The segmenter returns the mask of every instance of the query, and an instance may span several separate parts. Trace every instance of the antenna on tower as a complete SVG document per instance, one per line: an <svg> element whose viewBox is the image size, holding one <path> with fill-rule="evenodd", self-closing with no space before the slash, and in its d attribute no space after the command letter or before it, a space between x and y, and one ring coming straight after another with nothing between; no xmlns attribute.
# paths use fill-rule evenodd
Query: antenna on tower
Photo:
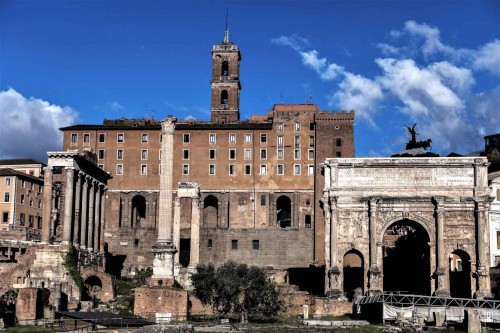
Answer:
<svg viewBox="0 0 500 333"><path fill-rule="evenodd" d="M226 27L225 32L224 43L229 43L229 38L228 21L228 8L226 8Z"/></svg>

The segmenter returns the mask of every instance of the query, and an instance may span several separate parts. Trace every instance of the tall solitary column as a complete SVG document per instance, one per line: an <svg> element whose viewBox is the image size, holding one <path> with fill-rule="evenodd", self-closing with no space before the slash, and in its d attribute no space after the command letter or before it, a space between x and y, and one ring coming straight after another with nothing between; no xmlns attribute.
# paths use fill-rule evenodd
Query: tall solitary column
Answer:
<svg viewBox="0 0 500 333"><path fill-rule="evenodd" d="M435 273L437 280L437 289L434 294L437 296L445 297L450 295L449 291L446 284L446 269L444 239L444 210L442 200L438 199L435 199L436 203L435 211L436 219L437 248L437 257L436 259L437 265Z"/></svg>
<svg viewBox="0 0 500 333"><path fill-rule="evenodd" d="M170 280L166 282L173 282L174 274L173 256L176 251L172 241L172 223L173 218L172 214L173 166L173 149L175 125L176 118L169 116L162 122L162 157L161 162L160 189L159 217L158 234L157 242L153 245L154 260L153 261L153 277L152 281L157 280Z"/></svg>
<svg viewBox="0 0 500 333"><path fill-rule="evenodd" d="M369 275L369 294L372 295L380 294L380 282L379 278L380 274L380 270L377 264L378 259L377 254L378 249L377 246L377 236L376 232L377 218L377 206L378 198L370 198L369 205L369 217L370 249L369 258L370 262Z"/></svg>
<svg viewBox="0 0 500 333"><path fill-rule="evenodd" d="M200 246L200 217L199 198L192 198L191 215L191 232L190 255L190 262L189 266L194 269L199 262Z"/></svg>
<svg viewBox="0 0 500 333"><path fill-rule="evenodd" d="M97 183L96 184L95 209L94 221L95 219L94 228L94 251L97 252L100 250L99 237L101 222L101 214L100 216L101 210L101 184Z"/></svg>
<svg viewBox="0 0 500 333"><path fill-rule="evenodd" d="M47 242L50 238L50 226L52 206L52 192L53 176L53 172L51 167L44 167L44 179L43 196L42 225L42 241Z"/></svg>
<svg viewBox="0 0 500 333"><path fill-rule="evenodd" d="M88 192L90 177L86 176L85 175L83 180L82 197L81 219L80 242L80 246L85 249L87 242L87 229L88 220L87 222L88 212Z"/></svg>
<svg viewBox="0 0 500 333"><path fill-rule="evenodd" d="M66 167L65 169L66 173L64 199L64 209L63 240L63 244L69 244L71 239L71 235L72 229L71 228L73 217L73 210L74 188L74 179L75 169L72 167Z"/></svg>
<svg viewBox="0 0 500 333"><path fill-rule="evenodd" d="M91 180L90 182L89 197L89 205L88 214L89 214L87 230L87 247L89 250L93 250L93 239L94 227L95 219L94 215L95 193L95 180Z"/></svg>
<svg viewBox="0 0 500 333"><path fill-rule="evenodd" d="M73 227L73 244L77 244L79 243L80 221L81 199L82 185L82 181L81 172L78 172L75 190L75 209Z"/></svg>

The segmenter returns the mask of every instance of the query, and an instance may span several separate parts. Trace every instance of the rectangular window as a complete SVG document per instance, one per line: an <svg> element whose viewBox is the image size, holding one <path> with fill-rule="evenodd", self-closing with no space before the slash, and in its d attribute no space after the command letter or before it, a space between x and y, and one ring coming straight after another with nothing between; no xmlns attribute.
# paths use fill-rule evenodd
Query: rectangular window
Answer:
<svg viewBox="0 0 500 333"><path fill-rule="evenodd" d="M38 208L42 208L42 201L40 198L38 201Z"/></svg>
<svg viewBox="0 0 500 333"><path fill-rule="evenodd" d="M233 240L235 239L231 240L231 246L232 250L237 250L238 248L238 240Z"/></svg>
<svg viewBox="0 0 500 333"><path fill-rule="evenodd" d="M34 188L34 183L32 182L30 182L30 190L32 190L33 192Z"/></svg>
<svg viewBox="0 0 500 333"><path fill-rule="evenodd" d="M283 136L278 136L277 141L278 148L283 148Z"/></svg>
<svg viewBox="0 0 500 333"><path fill-rule="evenodd" d="M247 164L245 166L245 175L250 175L251 173L251 165Z"/></svg>
<svg viewBox="0 0 500 333"><path fill-rule="evenodd" d="M314 175L314 165L308 165L308 175Z"/></svg>
<svg viewBox="0 0 500 333"><path fill-rule="evenodd" d="M117 142L119 143L123 143L124 141L124 134L122 133L118 133L117 136Z"/></svg>
<svg viewBox="0 0 500 333"><path fill-rule="evenodd" d="M22 226L26 225L25 224L25 214L23 213L20 214L19 223Z"/></svg>
<svg viewBox="0 0 500 333"><path fill-rule="evenodd" d="M6 177L5 180L5 186L8 187L10 186L11 182L11 181L10 177Z"/></svg>
<svg viewBox="0 0 500 333"><path fill-rule="evenodd" d="M235 166L236 165L231 164L229 166L229 175L235 175L235 169L236 171Z"/></svg>
<svg viewBox="0 0 500 333"><path fill-rule="evenodd" d="M341 152L339 151L336 152L336 157L340 158L341 156Z"/></svg>
<svg viewBox="0 0 500 333"><path fill-rule="evenodd" d="M162 151L160 148L159 153L159 159L161 162L162 156Z"/></svg>
<svg viewBox="0 0 500 333"><path fill-rule="evenodd" d="M3 212L2 217L2 221L3 223L7 223L9 219L9 212Z"/></svg>
<svg viewBox="0 0 500 333"><path fill-rule="evenodd" d="M295 166L294 164L294 175L300 175L301 173L301 166L296 164Z"/></svg>
<svg viewBox="0 0 500 333"><path fill-rule="evenodd" d="M122 160L123 158L123 151L124 150L121 149L117 150L117 158L118 160Z"/></svg>
<svg viewBox="0 0 500 333"><path fill-rule="evenodd" d="M214 149L210 149L209 152L209 159L211 160L215 160L216 158L216 150Z"/></svg>
<svg viewBox="0 0 500 333"><path fill-rule="evenodd" d="M230 133L229 136L229 143L234 143L232 144L236 143L236 134L234 133Z"/></svg>
<svg viewBox="0 0 500 333"><path fill-rule="evenodd" d="M260 174L262 175L266 175L267 173L267 165L264 164L260 166Z"/></svg>
<svg viewBox="0 0 500 333"><path fill-rule="evenodd" d="M294 125L294 130L296 131L300 131L300 124L299 122L295 122Z"/></svg>
<svg viewBox="0 0 500 333"><path fill-rule="evenodd" d="M78 134L74 133L72 133L71 136L71 141L72 143L76 143L78 138Z"/></svg>
<svg viewBox="0 0 500 333"><path fill-rule="evenodd" d="M260 157L262 160L266 160L267 158L267 149L261 149L260 152Z"/></svg>
<svg viewBox="0 0 500 333"><path fill-rule="evenodd" d="M141 175L147 175L147 165L143 164L141 166Z"/></svg>
<svg viewBox="0 0 500 333"><path fill-rule="evenodd" d="M284 173L284 165L282 164L278 164L277 167L277 175L283 175Z"/></svg>
<svg viewBox="0 0 500 333"><path fill-rule="evenodd" d="M300 148L300 136L295 136L294 138L294 142L295 148Z"/></svg>
<svg viewBox="0 0 500 333"><path fill-rule="evenodd" d="M215 175L215 165L211 164L209 166L209 175Z"/></svg>
<svg viewBox="0 0 500 333"><path fill-rule="evenodd" d="M42 217L39 216L37 220L37 228L40 229L42 228Z"/></svg>
<svg viewBox="0 0 500 333"><path fill-rule="evenodd" d="M342 145L342 139L338 138L336 138L336 145L337 147L341 147Z"/></svg>
<svg viewBox="0 0 500 333"><path fill-rule="evenodd" d="M33 227L34 223L34 217L33 215L29 215L29 223L28 225L29 227Z"/></svg>
<svg viewBox="0 0 500 333"><path fill-rule="evenodd" d="M251 160L251 149L245 149L244 152L244 159L247 160Z"/></svg>
<svg viewBox="0 0 500 333"><path fill-rule="evenodd" d="M305 228L311 228L311 215L307 214L305 216Z"/></svg>
<svg viewBox="0 0 500 333"><path fill-rule="evenodd" d="M106 134L104 133L99 133L98 137L98 141L99 143L103 143L105 142L105 138Z"/></svg>
<svg viewBox="0 0 500 333"><path fill-rule="evenodd" d="M232 160L236 159L236 150L234 149L230 149L229 152L229 159Z"/></svg>
<svg viewBox="0 0 500 333"><path fill-rule="evenodd" d="M283 131L284 126L282 122L279 122L278 125L278 131Z"/></svg>
<svg viewBox="0 0 500 333"><path fill-rule="evenodd" d="M296 160L300 160L301 158L301 150L299 149L295 149L294 152L294 159Z"/></svg>
<svg viewBox="0 0 500 333"><path fill-rule="evenodd" d="M116 174L118 175L122 175L123 173L123 165L121 164L117 164L116 169Z"/></svg>
<svg viewBox="0 0 500 333"><path fill-rule="evenodd" d="M99 149L98 152L98 159L104 159L105 157L105 150L101 149Z"/></svg>
<svg viewBox="0 0 500 333"><path fill-rule="evenodd" d="M183 136L183 143L190 143L190 134L184 133Z"/></svg>
<svg viewBox="0 0 500 333"><path fill-rule="evenodd" d="M309 146L310 148L314 148L315 145L314 140L314 136L309 136Z"/></svg>
<svg viewBox="0 0 500 333"><path fill-rule="evenodd" d="M20 203L23 204L25 203L25 195L23 194L21 194Z"/></svg>
<svg viewBox="0 0 500 333"><path fill-rule="evenodd" d="M33 200L31 197L29 201L29 206L32 207L33 207Z"/></svg>
<svg viewBox="0 0 500 333"><path fill-rule="evenodd" d="M5 192L4 195L4 202L10 202L10 194L9 192Z"/></svg>
<svg viewBox="0 0 500 333"><path fill-rule="evenodd" d="M260 197L260 202L261 206L266 206L266 195L264 194L263 193Z"/></svg>
<svg viewBox="0 0 500 333"><path fill-rule="evenodd" d="M162 173L162 166L160 163L158 169L158 174L161 175Z"/></svg>
<svg viewBox="0 0 500 333"><path fill-rule="evenodd" d="M189 164L185 164L183 165L182 174L185 175L189 175Z"/></svg>
<svg viewBox="0 0 500 333"><path fill-rule="evenodd" d="M216 134L212 133L210 133L209 136L209 143L211 144L215 144L216 142Z"/></svg>
<svg viewBox="0 0 500 333"><path fill-rule="evenodd" d="M143 143L147 143L149 138L148 139L148 134L142 134L141 141Z"/></svg>
<svg viewBox="0 0 500 333"><path fill-rule="evenodd" d="M250 133L246 133L245 136L245 143L251 143L252 141L252 134Z"/></svg>
<svg viewBox="0 0 500 333"><path fill-rule="evenodd" d="M160 133L159 136L159 141L161 144L162 140L162 133Z"/></svg>
<svg viewBox="0 0 500 333"><path fill-rule="evenodd" d="M141 151L141 159L143 160L147 160L148 158L148 150L144 149L142 150Z"/></svg>
<svg viewBox="0 0 500 333"><path fill-rule="evenodd" d="M212 239L208 239L208 248L212 248L213 244L213 243Z"/></svg>
<svg viewBox="0 0 500 333"><path fill-rule="evenodd" d="M85 133L83 137L83 142L88 144L90 141L90 134L86 133Z"/></svg>
<svg viewBox="0 0 500 333"><path fill-rule="evenodd" d="M278 149L277 152L277 159L282 160L284 157L284 150L282 149Z"/></svg>
<svg viewBox="0 0 500 333"><path fill-rule="evenodd" d="M310 131L314 131L315 129L315 123L309 123L309 129Z"/></svg>
<svg viewBox="0 0 500 333"><path fill-rule="evenodd" d="M189 149L184 149L183 152L183 158L184 160L188 160L189 158Z"/></svg>
<svg viewBox="0 0 500 333"><path fill-rule="evenodd" d="M263 133L262 133L260 137L261 137L261 143L267 143L267 134Z"/></svg>
<svg viewBox="0 0 500 333"><path fill-rule="evenodd" d="M259 240L252 240L252 250L259 250L260 248Z"/></svg>
<svg viewBox="0 0 500 333"><path fill-rule="evenodd" d="M26 181L24 180L22 180L22 188L25 188L26 186Z"/></svg>
<svg viewBox="0 0 500 333"><path fill-rule="evenodd" d="M309 160L313 160L314 158L314 149L309 149L308 152L308 158Z"/></svg>

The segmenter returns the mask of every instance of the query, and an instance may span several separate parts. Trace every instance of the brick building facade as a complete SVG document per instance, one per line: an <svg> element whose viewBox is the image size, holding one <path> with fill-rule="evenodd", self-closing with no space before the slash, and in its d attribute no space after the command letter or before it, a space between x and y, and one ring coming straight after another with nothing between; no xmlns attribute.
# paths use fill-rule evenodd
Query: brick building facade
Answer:
<svg viewBox="0 0 500 333"><path fill-rule="evenodd" d="M241 57L238 45L231 43L227 34L223 42L214 46L212 51L211 110L211 121L176 121L173 137L172 181L173 187L173 241L178 251L175 256L176 268L193 267L197 262L221 264L229 259L279 270L289 270L291 280L307 276L312 267L321 268L324 264L324 217L320 202L324 181L320 164L328 157L354 157L354 112L326 112L311 104L276 104L266 115L252 116L249 120L241 121L239 110L240 83L239 62ZM91 148L96 152L100 166L114 176L108 183L105 212L106 224L104 239L111 257L110 270L117 274L133 274L138 270L151 266L153 255L151 249L158 236L162 147L161 122L153 119L123 119L105 120L102 125L78 125L62 128L64 135L63 150L81 150ZM198 234L194 236L192 225L196 219ZM324 274L320 273L316 282L322 283Z"/></svg>

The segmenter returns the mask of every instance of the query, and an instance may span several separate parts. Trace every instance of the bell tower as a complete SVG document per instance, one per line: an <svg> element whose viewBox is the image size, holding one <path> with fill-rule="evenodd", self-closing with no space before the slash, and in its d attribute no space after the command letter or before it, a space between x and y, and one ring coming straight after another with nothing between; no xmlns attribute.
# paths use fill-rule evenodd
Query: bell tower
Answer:
<svg viewBox="0 0 500 333"><path fill-rule="evenodd" d="M239 108L239 103L241 86L239 76L239 64L241 59L241 55L238 46L229 41L229 31L226 24L226 28L224 40L220 43L213 46L212 51L212 67L211 90L211 122L216 123L226 123L239 121L240 117Z"/></svg>

